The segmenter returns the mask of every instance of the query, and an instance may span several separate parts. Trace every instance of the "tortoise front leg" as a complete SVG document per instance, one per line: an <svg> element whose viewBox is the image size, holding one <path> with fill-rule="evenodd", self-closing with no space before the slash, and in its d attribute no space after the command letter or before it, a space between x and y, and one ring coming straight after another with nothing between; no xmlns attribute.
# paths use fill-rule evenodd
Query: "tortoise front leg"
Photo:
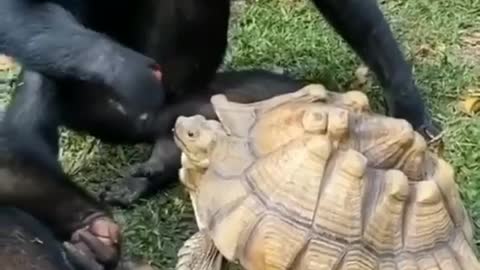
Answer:
<svg viewBox="0 0 480 270"><path fill-rule="evenodd" d="M215 246L213 242L207 234L203 232L199 231L189 238L179 250L177 256L178 257L176 266L175 270L222 270L226 264L224 258Z"/></svg>

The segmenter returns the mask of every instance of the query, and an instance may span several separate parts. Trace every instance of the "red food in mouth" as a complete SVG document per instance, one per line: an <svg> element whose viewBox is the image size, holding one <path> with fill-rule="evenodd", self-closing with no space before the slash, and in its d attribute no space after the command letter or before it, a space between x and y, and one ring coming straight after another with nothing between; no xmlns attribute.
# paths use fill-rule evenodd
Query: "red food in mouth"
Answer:
<svg viewBox="0 0 480 270"><path fill-rule="evenodd" d="M157 79L161 81L162 79L162 74L160 66L157 64L152 66L153 74L155 77Z"/></svg>

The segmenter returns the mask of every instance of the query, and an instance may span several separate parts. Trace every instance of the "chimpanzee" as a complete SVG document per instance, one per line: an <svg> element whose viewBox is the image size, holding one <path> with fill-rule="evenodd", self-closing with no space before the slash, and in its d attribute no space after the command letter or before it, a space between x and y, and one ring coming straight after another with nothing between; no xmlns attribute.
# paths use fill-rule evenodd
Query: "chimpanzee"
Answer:
<svg viewBox="0 0 480 270"><path fill-rule="evenodd" d="M0 5L0 51L17 59L24 69L20 77L22 82L7 112L7 133L17 142L11 151L23 151L44 170L57 170L58 127L62 125L78 131L84 131L109 143L154 143L159 137L157 116L161 115L164 105L180 103L194 94L202 94L202 89L207 89L224 57L227 41L227 34L230 11L230 0L141 0L137 1L49 0L1 0ZM383 87L388 110L391 115L408 120L414 128L428 138L439 133L440 127L432 122L413 78L411 67L406 61L390 29L375 0L313 0L317 8L375 74ZM162 171L157 178L164 183L171 179L167 171ZM135 176L142 176L142 170L137 170ZM137 192L133 186L132 194L142 194Z"/></svg>

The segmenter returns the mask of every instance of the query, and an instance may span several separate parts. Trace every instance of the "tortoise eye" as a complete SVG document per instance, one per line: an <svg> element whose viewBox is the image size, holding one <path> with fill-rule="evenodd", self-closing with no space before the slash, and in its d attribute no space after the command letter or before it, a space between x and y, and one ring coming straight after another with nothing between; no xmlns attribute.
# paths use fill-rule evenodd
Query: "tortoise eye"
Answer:
<svg viewBox="0 0 480 270"><path fill-rule="evenodd" d="M188 137L193 138L195 136L194 132L190 131L188 131L187 134Z"/></svg>

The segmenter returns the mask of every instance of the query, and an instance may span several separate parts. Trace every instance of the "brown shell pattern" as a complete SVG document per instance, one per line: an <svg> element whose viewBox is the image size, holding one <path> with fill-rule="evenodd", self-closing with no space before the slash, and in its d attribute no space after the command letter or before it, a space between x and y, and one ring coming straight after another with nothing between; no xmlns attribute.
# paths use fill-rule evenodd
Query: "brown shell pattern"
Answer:
<svg viewBox="0 0 480 270"><path fill-rule="evenodd" d="M247 270L320 269L480 269L474 250L472 224L459 196L452 167L445 161L428 150L424 140L406 121L383 116L370 112L367 96L359 92L335 93L327 91L320 85L310 85L294 93L279 96L265 101L249 104L232 103L219 94L211 99L221 122L230 135L220 140L211 157L211 165L203 177L196 193L197 211L209 223L205 226L220 252L229 260L238 260Z"/></svg>

